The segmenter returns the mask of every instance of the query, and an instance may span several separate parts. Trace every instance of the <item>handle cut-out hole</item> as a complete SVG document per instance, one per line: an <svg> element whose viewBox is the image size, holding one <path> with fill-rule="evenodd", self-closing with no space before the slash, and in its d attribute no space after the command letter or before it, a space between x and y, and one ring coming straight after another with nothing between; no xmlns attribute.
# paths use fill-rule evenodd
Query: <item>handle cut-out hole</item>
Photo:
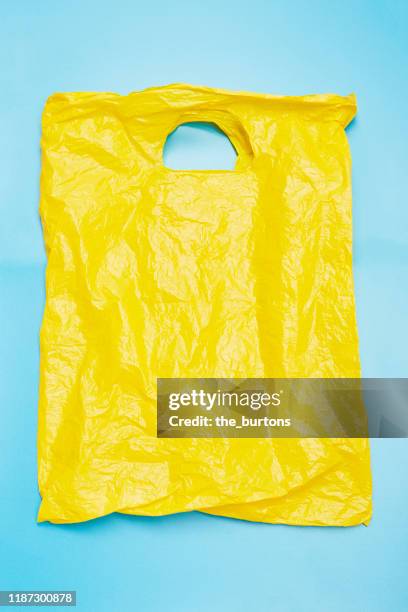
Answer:
<svg viewBox="0 0 408 612"><path fill-rule="evenodd" d="M164 164L167 168L175 170L234 170L237 160L237 153L228 137L215 124L204 122L189 122L181 125L168 135L163 150L163 156Z"/></svg>

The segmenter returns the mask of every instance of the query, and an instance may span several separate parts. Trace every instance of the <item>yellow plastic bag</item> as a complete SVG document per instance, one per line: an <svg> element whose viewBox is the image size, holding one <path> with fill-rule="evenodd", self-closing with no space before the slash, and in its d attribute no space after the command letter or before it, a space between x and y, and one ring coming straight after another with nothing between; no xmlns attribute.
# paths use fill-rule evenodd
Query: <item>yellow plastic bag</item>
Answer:
<svg viewBox="0 0 408 612"><path fill-rule="evenodd" d="M116 511L132 514L155 515L194 510L260 521L310 525L352 525L368 521L371 513L371 482L367 439L157 439L156 434L156 377L358 377L360 373L352 280L350 155L344 129L356 112L355 98L330 95L283 97L230 92L186 85L173 85L123 96L103 93L55 94L48 101L43 115L41 213L48 256L46 305L41 335L41 371L39 417L39 482L42 499L38 520L57 522L84 521ZM213 122L227 134L238 153L236 171L174 171L163 167L162 150L167 136L177 125L193 121Z"/></svg>

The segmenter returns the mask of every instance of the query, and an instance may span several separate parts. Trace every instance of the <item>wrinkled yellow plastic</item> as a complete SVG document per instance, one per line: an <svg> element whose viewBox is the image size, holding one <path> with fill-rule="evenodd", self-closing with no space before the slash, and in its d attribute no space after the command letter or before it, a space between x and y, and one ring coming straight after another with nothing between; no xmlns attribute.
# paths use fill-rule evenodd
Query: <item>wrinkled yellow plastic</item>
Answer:
<svg viewBox="0 0 408 612"><path fill-rule="evenodd" d="M352 277L350 156L344 129L356 112L355 97L331 95L284 97L224 91L186 85L170 85L124 96L106 93L72 93L51 95L43 112L41 214L48 258L46 304L41 334L41 364L39 418L39 482L42 499L38 520L58 523L84 521L116 511L130 514L155 515L194 510L258 521L304 525L353 525L368 521L371 514L371 480L367 439L156 439L156 377L358 377L360 372ZM193 121L213 122L228 135L238 154L236 171L174 171L163 166L162 151L167 136L177 125Z"/></svg>

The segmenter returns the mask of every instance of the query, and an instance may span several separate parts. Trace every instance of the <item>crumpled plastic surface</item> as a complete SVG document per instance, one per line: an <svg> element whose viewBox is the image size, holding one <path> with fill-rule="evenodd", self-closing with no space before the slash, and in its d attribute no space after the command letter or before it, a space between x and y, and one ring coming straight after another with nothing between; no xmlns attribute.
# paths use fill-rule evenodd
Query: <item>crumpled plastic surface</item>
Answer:
<svg viewBox="0 0 408 612"><path fill-rule="evenodd" d="M367 439L156 439L156 377L359 377L360 371L352 276L350 155L344 129L356 112L355 96L320 95L285 97L223 91L185 85L171 85L122 96L108 93L72 93L51 95L43 112L41 214L48 257L45 310L41 334L41 364L39 418L39 483L42 500L38 520L58 523L84 521L116 511L129 514L156 515L193 510L250 520L305 525L353 525L368 521L371 514L371 480ZM176 171L163 167L162 152L167 135L183 122L211 121L228 135L238 154L236 171Z"/></svg>

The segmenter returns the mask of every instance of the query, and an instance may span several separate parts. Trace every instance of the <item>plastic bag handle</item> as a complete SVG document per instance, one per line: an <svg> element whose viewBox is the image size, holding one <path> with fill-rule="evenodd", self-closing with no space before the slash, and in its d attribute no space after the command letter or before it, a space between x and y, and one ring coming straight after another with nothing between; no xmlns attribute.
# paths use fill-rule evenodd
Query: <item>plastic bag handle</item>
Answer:
<svg viewBox="0 0 408 612"><path fill-rule="evenodd" d="M175 113L172 115L171 120L166 126L164 136L160 144L160 160L163 165L163 150L167 137L178 127L186 123L202 122L215 124L229 139L237 154L237 160L236 169L241 169L250 164L254 156L252 145L247 131L241 121L235 114L228 110L215 108L207 109L198 108L188 110L174 109Z"/></svg>

